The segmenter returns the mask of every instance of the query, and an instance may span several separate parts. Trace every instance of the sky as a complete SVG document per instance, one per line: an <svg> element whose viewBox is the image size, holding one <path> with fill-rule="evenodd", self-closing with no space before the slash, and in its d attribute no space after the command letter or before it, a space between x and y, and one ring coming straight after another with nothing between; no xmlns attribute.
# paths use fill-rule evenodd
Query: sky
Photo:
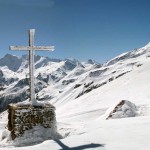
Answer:
<svg viewBox="0 0 150 150"><path fill-rule="evenodd" d="M145 46L150 40L150 0L0 0L0 58L1 58L8 53L18 55L27 54L27 51L19 52L21 51L10 51L8 46L13 45L25 46L28 45L28 29L36 29L35 38L35 46L55 46L55 51L51 52L44 51L42 52L36 52L36 54L53 58L65 59L66 58L74 58L83 61L90 59L100 62L104 62L124 52Z"/></svg>

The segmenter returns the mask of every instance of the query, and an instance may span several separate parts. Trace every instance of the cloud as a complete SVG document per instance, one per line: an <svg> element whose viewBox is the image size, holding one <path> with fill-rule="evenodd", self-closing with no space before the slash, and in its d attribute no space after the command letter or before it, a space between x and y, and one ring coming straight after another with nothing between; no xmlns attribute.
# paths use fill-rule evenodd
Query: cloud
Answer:
<svg viewBox="0 0 150 150"><path fill-rule="evenodd" d="M55 4L54 0L0 0L1 5L2 4L13 5L23 6L28 7L53 7Z"/></svg>

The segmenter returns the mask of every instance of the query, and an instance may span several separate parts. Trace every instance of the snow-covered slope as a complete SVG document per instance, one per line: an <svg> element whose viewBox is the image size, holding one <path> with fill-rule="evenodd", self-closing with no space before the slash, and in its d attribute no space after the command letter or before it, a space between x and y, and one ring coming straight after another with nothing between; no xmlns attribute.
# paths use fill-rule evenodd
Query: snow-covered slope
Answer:
<svg viewBox="0 0 150 150"><path fill-rule="evenodd" d="M97 88L98 90L99 91L103 91L99 89L107 88L107 85L112 86L112 90L110 92L114 93L115 87L117 92L118 90L119 95L120 95L119 91L121 87L124 89L123 93L129 93L129 94L123 94L127 96L125 97L123 96L122 98L128 99L127 95L129 96L130 93L132 94L131 90L137 89L141 89L140 85L137 87L141 81L146 87L144 81L147 82L146 76L148 76L148 72L147 74L150 59L149 54L150 54L149 49L150 51L149 46L146 50L145 47L140 49L129 52L125 54L123 54L117 57L102 65L102 67L94 69L93 66L88 70L88 69L82 73L79 77L77 76L76 75L76 79L73 84L69 84L71 85L66 87L65 92L63 92L58 96L51 101L57 105L61 104L62 105L75 100L75 98L77 102L79 98L88 100L88 93L92 91L96 91ZM139 72L140 67L141 68L146 67L147 64L147 68L143 71L145 72ZM122 76L126 76L125 81L122 80ZM129 86L133 86L132 89L126 84L130 83L131 85ZM74 69L71 74L76 73L76 70ZM134 79L138 78L138 75L140 79L134 81ZM124 57L124 55L126 55L129 57ZM100 92L97 92L102 94L101 98L103 94ZM104 96L107 96L106 92ZM121 79L122 83L119 82ZM119 85L114 85L115 83ZM111 63L115 61L115 63ZM136 78L133 76L137 76ZM144 78L142 77L145 76Z"/></svg>
<svg viewBox="0 0 150 150"><path fill-rule="evenodd" d="M75 115L89 113L95 110L96 111L100 111L99 117L100 116L106 111L101 112L101 111L113 106L114 104L119 102L121 100L129 100L139 106L141 105L145 105L150 104L150 91L149 93L150 85L149 79L150 69L150 60L145 60L148 62L146 62L140 67L135 68L135 70L108 83L103 86L100 87L76 99L71 98L73 97L67 98L68 102L65 101L66 99L65 95L64 98L62 96L62 102L61 99L57 100L55 104L57 108L59 108L58 113L61 117L62 118L66 118L72 115L75 117ZM70 93L71 96L75 93Z"/></svg>
<svg viewBox="0 0 150 150"><path fill-rule="evenodd" d="M39 100L50 100L51 103L56 106L56 116L58 123L58 132L62 135L63 139L59 140L47 140L42 143L38 143L38 137L36 145L34 144L27 147L29 139L24 138L24 144L18 145L24 147L17 147L15 142L10 143L3 139L0 144L5 149L9 148L14 149L49 149L50 146L53 149L87 149L128 150L132 149L143 150L149 150L150 144L149 140L150 136L149 129L150 131L150 84L149 80L150 68L150 43L144 47L120 55L102 65L98 64L93 61L84 62L80 62L76 60L70 60L48 61L45 63L41 63L45 58L40 58L35 62L40 64L36 71L36 86ZM15 72L6 65L1 66L0 79L4 80L2 88L5 88L0 91L1 96L9 93L12 98L12 93L23 93L23 90L27 91L28 87L27 76L27 69L22 63L20 68ZM106 117L112 108L122 100L127 100L128 104L136 105L134 117L111 120L106 120ZM7 114L5 111L1 116L1 133L4 129ZM7 105L8 98L5 95L5 99L0 99L1 108ZM12 77L10 74L13 74L13 83L9 81ZM133 103L128 103L129 100ZM26 99L28 98L26 93Z"/></svg>

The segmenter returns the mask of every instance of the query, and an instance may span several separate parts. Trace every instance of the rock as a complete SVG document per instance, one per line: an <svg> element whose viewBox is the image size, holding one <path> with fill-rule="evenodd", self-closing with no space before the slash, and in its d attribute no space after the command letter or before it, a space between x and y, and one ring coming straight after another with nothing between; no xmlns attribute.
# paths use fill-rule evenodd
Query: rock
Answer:
<svg viewBox="0 0 150 150"><path fill-rule="evenodd" d="M127 100L121 100L118 104L111 108L106 112L106 119L113 119L122 118L131 117L135 117L137 114L137 109L136 105L131 102Z"/></svg>

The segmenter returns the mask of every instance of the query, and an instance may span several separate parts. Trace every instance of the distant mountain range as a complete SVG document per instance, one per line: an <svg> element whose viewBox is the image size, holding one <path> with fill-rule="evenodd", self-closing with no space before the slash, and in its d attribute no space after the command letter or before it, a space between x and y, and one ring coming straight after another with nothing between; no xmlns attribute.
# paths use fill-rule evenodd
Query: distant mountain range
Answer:
<svg viewBox="0 0 150 150"><path fill-rule="evenodd" d="M136 49L122 54L118 56L103 64L98 63L91 59L86 62L81 62L75 59L67 59L63 60L57 59L53 59L46 57L39 56L35 56L35 79L36 77L35 88L36 96L38 100L51 100L51 103L64 104L71 100L76 100L80 97L94 90L102 87L119 78L131 72L135 69L141 66L147 61L144 60L150 59L150 44L147 44L146 46L139 49ZM0 112L6 110L9 103L15 103L29 99L29 82L28 59L28 55L24 55L20 57L8 54L0 59Z"/></svg>

